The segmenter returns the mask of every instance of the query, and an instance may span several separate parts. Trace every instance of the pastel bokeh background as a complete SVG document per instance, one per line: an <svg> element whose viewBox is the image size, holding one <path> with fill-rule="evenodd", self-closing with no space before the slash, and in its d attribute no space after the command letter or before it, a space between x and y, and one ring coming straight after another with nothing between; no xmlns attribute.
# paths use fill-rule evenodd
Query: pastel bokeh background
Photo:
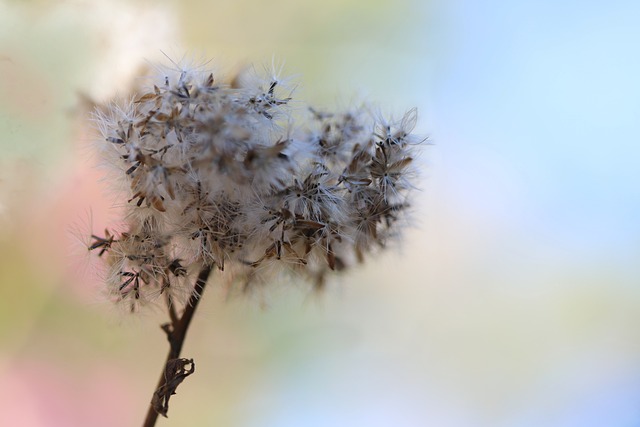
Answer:
<svg viewBox="0 0 640 427"><path fill-rule="evenodd" d="M91 261L77 240L92 227L98 231L117 216L93 166L85 109L90 100L102 101L125 90L147 60L188 57L211 59L215 68L232 71L244 64L270 65L272 58L286 60L286 72L299 76L298 98L328 107L343 106L364 99L398 115L414 105L421 111L418 131L431 138L424 151L422 191L416 195L414 219L403 244L336 281L319 300L304 290L281 288L250 298L228 298L220 288L208 289L183 353L196 359L197 372L179 388L163 426L506 426L640 426L640 108L639 3L632 1L589 2L432 0L299 2L294 0L215 2L204 1L4 1L0 5L0 426L140 426L166 350L160 309L131 317L111 307L101 296Z"/></svg>

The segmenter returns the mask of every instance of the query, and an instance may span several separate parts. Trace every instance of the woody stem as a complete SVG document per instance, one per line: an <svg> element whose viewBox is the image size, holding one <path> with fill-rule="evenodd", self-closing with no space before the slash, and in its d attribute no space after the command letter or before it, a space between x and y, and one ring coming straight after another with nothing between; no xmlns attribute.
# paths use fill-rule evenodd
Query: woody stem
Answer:
<svg viewBox="0 0 640 427"><path fill-rule="evenodd" d="M168 363L173 359L177 359L180 355L187 332L196 309L200 300L208 279L211 272L211 266L205 266L201 270L195 283L193 291L180 318L171 317L173 318L171 323L163 326L170 345L170 349L163 367L158 384L155 390L157 390L164 386L166 382L165 375ZM143 427L154 427L158 416L158 413L152 405L150 405L144 422Z"/></svg>

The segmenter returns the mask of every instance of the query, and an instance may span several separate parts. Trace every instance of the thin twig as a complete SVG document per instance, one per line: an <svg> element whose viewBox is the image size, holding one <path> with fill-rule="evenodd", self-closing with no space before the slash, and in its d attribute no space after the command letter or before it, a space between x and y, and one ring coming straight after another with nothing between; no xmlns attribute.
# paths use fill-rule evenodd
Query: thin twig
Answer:
<svg viewBox="0 0 640 427"><path fill-rule="evenodd" d="M177 324L179 320L177 314L173 300L170 293L166 291L165 295L165 299L167 306L168 313L171 321L172 326L173 325Z"/></svg>
<svg viewBox="0 0 640 427"><path fill-rule="evenodd" d="M167 382L166 374L167 370L175 360L179 358L188 329L194 314L197 307L211 271L211 266L206 266L200 271L191 295L180 318L175 317L175 312L172 318L172 322L162 326L163 330L167 333L167 337L170 345L170 349L161 373L159 382L153 394L155 398L155 391L166 388ZM154 427L158 416L158 413L152 404L150 405L144 422L143 427Z"/></svg>

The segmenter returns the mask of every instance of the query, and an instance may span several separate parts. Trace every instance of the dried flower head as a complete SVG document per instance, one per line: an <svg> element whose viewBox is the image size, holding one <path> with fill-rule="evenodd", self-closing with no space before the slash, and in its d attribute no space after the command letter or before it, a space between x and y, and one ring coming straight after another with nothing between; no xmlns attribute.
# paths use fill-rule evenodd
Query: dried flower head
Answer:
<svg viewBox="0 0 640 427"><path fill-rule="evenodd" d="M413 108L399 121L377 119L363 108L337 113L322 112L312 108L292 108L292 92L279 77L219 79L213 72L197 69L167 69L158 80L126 101L102 107L94 116L101 134L100 147L105 162L110 168L110 178L126 195L126 230L105 230L104 236L94 236L90 249L107 259L109 291L119 300L129 302L132 308L165 292L172 296L182 293L202 268L218 267L232 281L248 288L254 283L263 283L282 271L295 271L321 286L328 271L344 269L386 242L407 205L407 191L412 187L414 148L421 141L412 133L416 124L417 112Z"/></svg>

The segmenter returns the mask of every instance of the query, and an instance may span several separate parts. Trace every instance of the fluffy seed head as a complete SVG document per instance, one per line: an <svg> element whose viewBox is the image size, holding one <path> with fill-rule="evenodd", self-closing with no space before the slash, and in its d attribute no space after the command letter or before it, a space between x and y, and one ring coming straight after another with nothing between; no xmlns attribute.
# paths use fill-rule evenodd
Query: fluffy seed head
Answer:
<svg viewBox="0 0 640 427"><path fill-rule="evenodd" d="M226 81L203 69L171 69L127 100L100 107L94 115L100 135L99 147L109 171L109 179L124 189L123 202L126 206L126 231L106 231L104 236L94 236L90 248L107 259L109 291L120 301L127 301L133 307L164 292L177 293L202 266L216 266L227 277L248 287L255 282L265 283L274 272L294 271L320 286L328 272L343 270L386 242L407 206L407 193L412 186L414 150L420 139L412 134L417 118L416 109L410 110L399 122L373 117L364 108L334 113L292 106L291 91L282 89L281 79L274 75L262 79L239 76Z"/></svg>

